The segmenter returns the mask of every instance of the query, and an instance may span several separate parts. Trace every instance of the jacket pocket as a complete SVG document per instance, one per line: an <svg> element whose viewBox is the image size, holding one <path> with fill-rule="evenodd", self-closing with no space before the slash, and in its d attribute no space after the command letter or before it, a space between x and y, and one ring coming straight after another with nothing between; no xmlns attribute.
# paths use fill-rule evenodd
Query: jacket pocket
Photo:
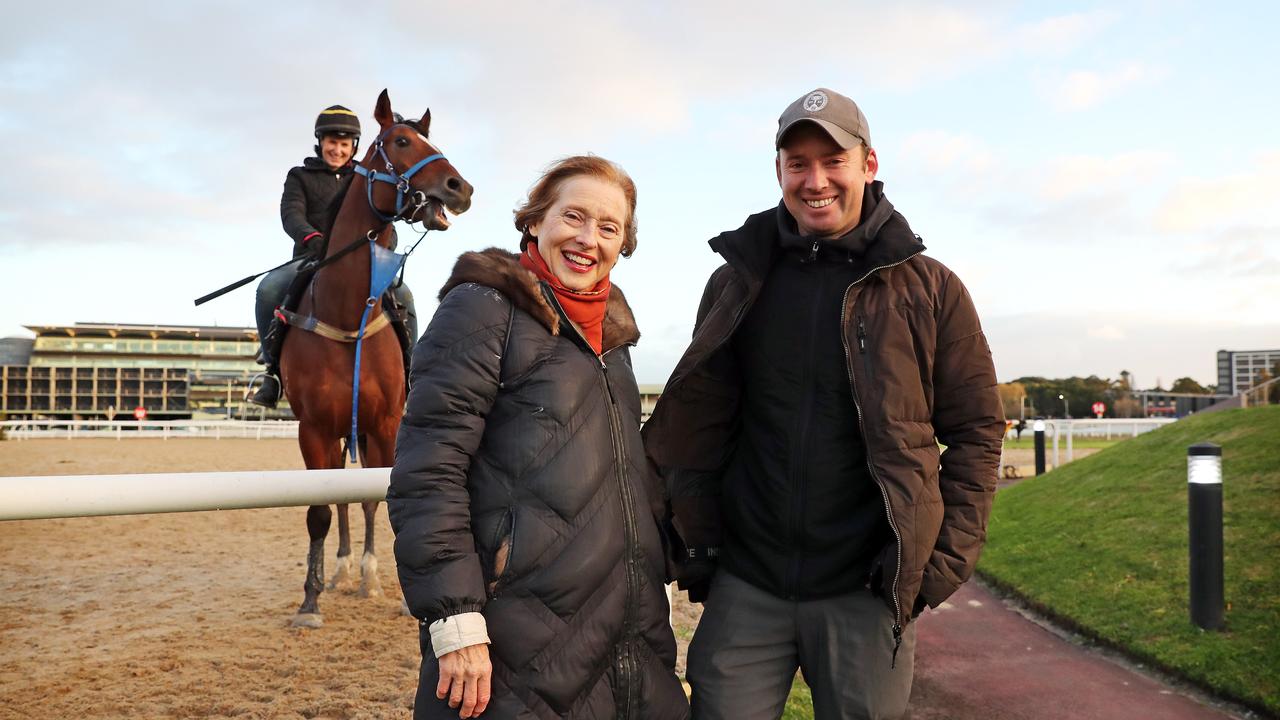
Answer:
<svg viewBox="0 0 1280 720"><path fill-rule="evenodd" d="M492 568L491 579L487 587L489 598L495 597L507 578L514 541L515 527L515 519L514 508L508 508L505 513L494 534Z"/></svg>

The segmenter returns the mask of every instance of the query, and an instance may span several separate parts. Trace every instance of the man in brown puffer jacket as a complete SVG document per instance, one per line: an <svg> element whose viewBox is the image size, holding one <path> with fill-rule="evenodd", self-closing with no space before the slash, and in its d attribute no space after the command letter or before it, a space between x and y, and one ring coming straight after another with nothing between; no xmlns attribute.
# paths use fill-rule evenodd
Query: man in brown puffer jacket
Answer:
<svg viewBox="0 0 1280 720"><path fill-rule="evenodd" d="M921 254L925 247L884 195L865 117L852 100L825 88L798 98L781 116L775 141L782 202L709 243L727 262L711 276L699 308L692 342L677 366L644 432L646 450L668 484L677 526L686 544L682 587L707 604L687 661L694 718L778 718L798 667L812 689L817 718L899 718L906 710L914 663L914 618L927 606L936 607L970 576L984 541L1004 426L991 356L972 301L959 279L948 268Z"/></svg>

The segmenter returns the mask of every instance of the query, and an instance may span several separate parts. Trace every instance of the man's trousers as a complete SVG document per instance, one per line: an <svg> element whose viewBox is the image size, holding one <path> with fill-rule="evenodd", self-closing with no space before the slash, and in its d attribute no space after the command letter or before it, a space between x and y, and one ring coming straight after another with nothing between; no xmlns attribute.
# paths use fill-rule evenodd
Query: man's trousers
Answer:
<svg viewBox="0 0 1280 720"><path fill-rule="evenodd" d="M783 600L720 569L714 577L701 619L689 649L687 678L692 688L693 720L777 720L781 715L797 669L801 670L812 692L816 720L864 718L899 718L905 713L913 676L916 625L912 622L904 630L901 646L894 659L893 614L884 601L865 590L813 601Z"/></svg>

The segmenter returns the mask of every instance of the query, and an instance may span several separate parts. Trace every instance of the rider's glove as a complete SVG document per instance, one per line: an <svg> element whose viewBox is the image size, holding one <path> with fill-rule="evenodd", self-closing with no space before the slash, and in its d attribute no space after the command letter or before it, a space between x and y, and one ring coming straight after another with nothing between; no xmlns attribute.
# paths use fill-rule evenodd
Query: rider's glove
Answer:
<svg viewBox="0 0 1280 720"><path fill-rule="evenodd" d="M324 244L324 235L317 231L309 234L303 238L299 245L301 249L301 254L316 258L320 258L323 252Z"/></svg>

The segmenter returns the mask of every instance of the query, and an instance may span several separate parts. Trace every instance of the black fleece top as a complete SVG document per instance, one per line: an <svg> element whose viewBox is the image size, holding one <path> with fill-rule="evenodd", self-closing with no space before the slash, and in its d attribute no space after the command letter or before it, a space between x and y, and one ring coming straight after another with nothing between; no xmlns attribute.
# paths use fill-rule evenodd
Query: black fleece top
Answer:
<svg viewBox="0 0 1280 720"><path fill-rule="evenodd" d="M863 440L851 391L841 330L846 288L870 271L862 257L893 208L886 202L879 206L870 188L864 196L863 222L842 238L826 240L798 235L795 220L781 203L777 210L776 240L780 249L756 301L733 337L731 346L741 372L744 391L741 436L726 472L723 505L726 529L723 563L730 572L780 597L803 601L846 593L865 586L876 554L892 539L881 494L869 472Z"/></svg>

